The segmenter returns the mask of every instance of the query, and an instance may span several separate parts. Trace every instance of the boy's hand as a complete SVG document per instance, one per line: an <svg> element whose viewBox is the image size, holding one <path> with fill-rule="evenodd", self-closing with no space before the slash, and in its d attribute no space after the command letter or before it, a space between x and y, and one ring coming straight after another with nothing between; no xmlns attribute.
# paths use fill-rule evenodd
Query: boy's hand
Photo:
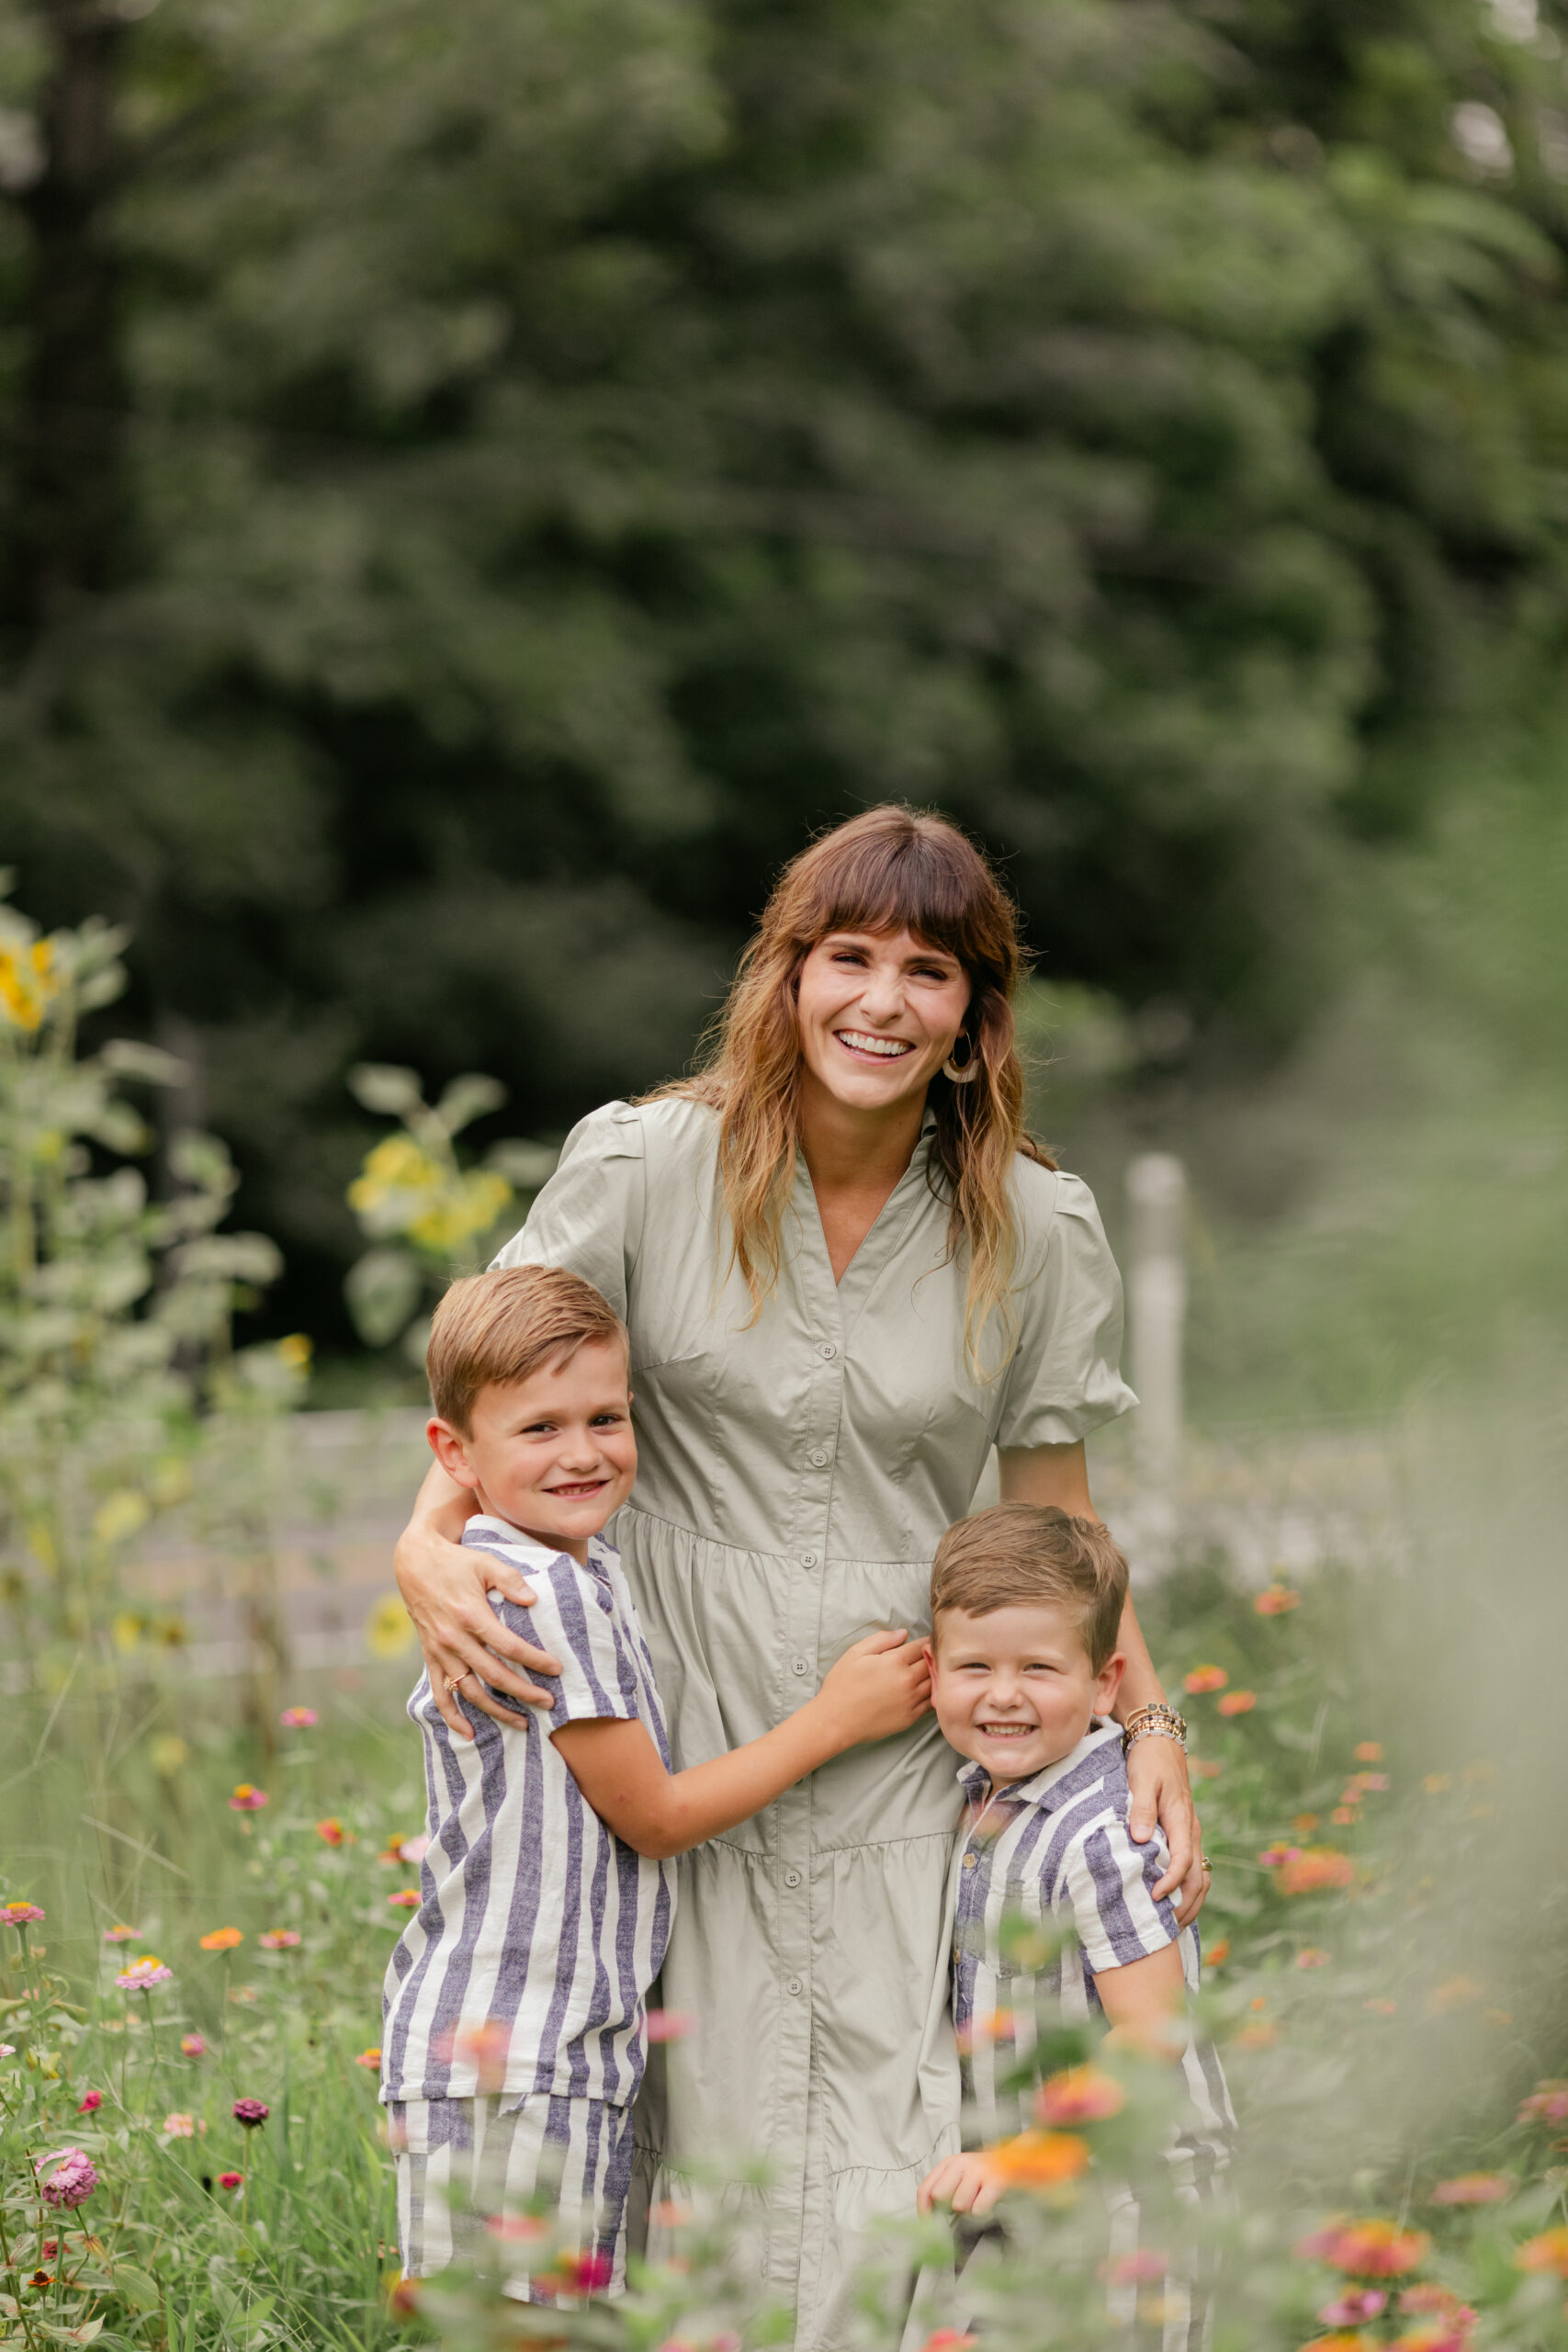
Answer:
<svg viewBox="0 0 1568 2352"><path fill-rule="evenodd" d="M892 1736L910 1727L930 1709L931 1678L923 1645L909 1641L905 1629L879 1631L851 1645L829 1670L813 1704L829 1722L841 1747Z"/></svg>
<svg viewBox="0 0 1568 2352"><path fill-rule="evenodd" d="M946 2158L927 2176L917 2192L918 2211L928 2216L935 2205L947 2204L955 2214L985 2215L995 2206L1006 2185L1004 2178L994 2169L985 2151L972 2151Z"/></svg>

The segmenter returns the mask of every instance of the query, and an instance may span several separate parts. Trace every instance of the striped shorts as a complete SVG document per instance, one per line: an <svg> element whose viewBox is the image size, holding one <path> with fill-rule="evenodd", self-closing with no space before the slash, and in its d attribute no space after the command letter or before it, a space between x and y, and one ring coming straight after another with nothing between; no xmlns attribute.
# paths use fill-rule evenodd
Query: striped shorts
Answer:
<svg viewBox="0 0 1568 2352"><path fill-rule="evenodd" d="M542 2093L391 2103L388 2132L395 2158L402 2270L411 2278L433 2276L484 2244L488 2228L520 2220L527 2201L542 2194L555 2209L554 2245L594 2260L587 2282L598 2295L625 2291L626 2211L633 2161L632 2109ZM559 2288L538 2284L522 2271L505 2279L506 2294L529 2302L558 2302Z"/></svg>

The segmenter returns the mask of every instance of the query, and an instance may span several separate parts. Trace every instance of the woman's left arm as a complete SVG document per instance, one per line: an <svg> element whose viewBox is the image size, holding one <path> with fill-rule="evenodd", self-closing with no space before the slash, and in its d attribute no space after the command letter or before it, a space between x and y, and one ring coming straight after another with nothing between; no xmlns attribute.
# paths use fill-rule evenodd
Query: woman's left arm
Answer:
<svg viewBox="0 0 1568 2352"><path fill-rule="evenodd" d="M1128 1829L1136 1842L1147 1842L1157 1820L1170 1850L1170 1867L1154 1891L1156 1899L1181 1888L1177 1917L1183 1927L1198 1915L1210 1883L1202 1863L1201 1830L1191 1792L1186 1757L1179 1742L1152 1733L1135 1741L1126 1759L1133 1803ZM1079 1442L999 1451L1001 1499L1056 1507L1073 1515L1099 1519L1090 1496L1084 1443ZM1121 1721L1135 1707L1163 1702L1165 1696L1129 1597L1122 1618L1118 1645L1127 1659L1115 1713Z"/></svg>

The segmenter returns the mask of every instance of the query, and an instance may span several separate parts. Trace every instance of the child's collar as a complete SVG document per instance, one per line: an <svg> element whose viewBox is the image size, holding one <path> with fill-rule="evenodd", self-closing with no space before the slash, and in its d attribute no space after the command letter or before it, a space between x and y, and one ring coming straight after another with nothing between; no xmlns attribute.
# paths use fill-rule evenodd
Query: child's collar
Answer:
<svg viewBox="0 0 1568 2352"><path fill-rule="evenodd" d="M554 1549L496 1514L479 1513L468 1519L461 1542L489 1548L502 1547L515 1556L520 1568L542 1569L571 1556L559 1548ZM588 1539L586 1565L590 1571L604 1577L609 1563L619 1557L615 1549L601 1534Z"/></svg>
<svg viewBox="0 0 1568 2352"><path fill-rule="evenodd" d="M1108 1747L1120 1751L1121 1729L1114 1722L1094 1717L1086 1735L1067 1755L1027 1779L995 1792L1003 1804L1036 1804L1047 1810L1055 1810L1104 1777ZM993 1793L990 1777L983 1766L967 1760L961 1767L957 1776L971 1804L988 1804Z"/></svg>

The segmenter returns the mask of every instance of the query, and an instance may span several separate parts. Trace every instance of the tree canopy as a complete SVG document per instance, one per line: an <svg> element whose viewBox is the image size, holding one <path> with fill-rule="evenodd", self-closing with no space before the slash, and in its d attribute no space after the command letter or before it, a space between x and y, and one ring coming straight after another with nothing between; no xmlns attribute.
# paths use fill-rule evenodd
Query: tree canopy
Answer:
<svg viewBox="0 0 1568 2352"><path fill-rule="evenodd" d="M208 1113L244 1170L243 1209L290 1257L280 1312L323 1326L355 1235L342 1193L365 1135L343 1076L359 1059L500 1072L536 1134L684 1063L774 867L815 827L886 797L945 808L1001 856L1046 978L1093 982L1141 1017L1151 1054L1209 1038L1267 1053L1291 1035L1324 979L1323 883L1337 861L1426 821L1434 741L1482 708L1518 699L1562 639L1568 497L1568 107L1557 22L1527 0L4 0L0 9L0 509L6 517L0 821L30 913L125 921L148 1033L201 1049Z"/></svg>

